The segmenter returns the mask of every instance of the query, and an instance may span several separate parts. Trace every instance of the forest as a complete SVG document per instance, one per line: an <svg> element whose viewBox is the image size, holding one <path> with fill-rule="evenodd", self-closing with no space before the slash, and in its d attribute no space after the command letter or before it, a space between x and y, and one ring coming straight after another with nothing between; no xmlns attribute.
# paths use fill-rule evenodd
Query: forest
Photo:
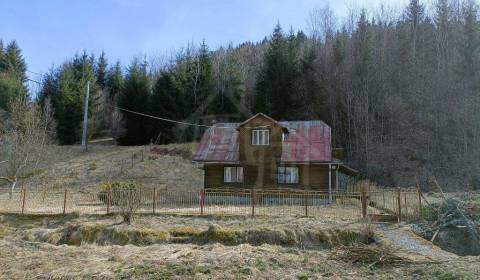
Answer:
<svg viewBox="0 0 480 280"><path fill-rule="evenodd" d="M191 42L173 54L155 57L135 57L126 66L119 61L109 61L106 53L94 54L83 51L42 75L38 92L33 92L27 86L27 66L17 42L0 42L0 118L8 118L8 104L17 95L29 96L28 101L53 108L55 121L52 125L58 145L76 144L80 142L86 84L90 81L90 116L89 135L91 139L108 136L121 146L196 141L202 136L203 128L161 121L123 111L119 108L159 117L209 126L216 122L239 122L260 111L278 120L323 120L332 127L332 146L344 148L348 164L360 170L361 176L388 186L414 186L418 181L423 183L435 178L447 189L480 188L480 24L478 16L478 2L467 0L439 0L427 5L417 0L413 0L400 11L379 8L375 10L352 9L345 18L337 18L328 6L313 9L306 17L307 27L304 31L283 27L278 23L270 34L258 42L246 42L236 45L231 44L211 50L205 40L199 44Z"/></svg>

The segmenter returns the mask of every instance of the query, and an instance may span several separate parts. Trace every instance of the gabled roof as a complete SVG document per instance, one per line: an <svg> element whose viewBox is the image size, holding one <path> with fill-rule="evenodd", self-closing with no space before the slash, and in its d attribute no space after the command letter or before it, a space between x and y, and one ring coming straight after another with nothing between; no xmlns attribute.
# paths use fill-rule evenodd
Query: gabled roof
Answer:
<svg viewBox="0 0 480 280"><path fill-rule="evenodd" d="M281 123L266 115L260 112L241 123L238 124L238 128L237 129L245 125L254 119L261 117L262 117L279 126L286 132L287 132L287 128L281 124Z"/></svg>
<svg viewBox="0 0 480 280"><path fill-rule="evenodd" d="M288 121L278 122L273 120L277 124L288 130L287 136L283 142L281 161L294 163L319 162L332 162L331 149L331 130L329 126L323 122L318 120L314 121ZM239 162L239 133L238 128L247 122L242 123L220 123L207 129L202 138L198 151L194 157L194 161L203 162ZM270 119L270 117L264 116Z"/></svg>

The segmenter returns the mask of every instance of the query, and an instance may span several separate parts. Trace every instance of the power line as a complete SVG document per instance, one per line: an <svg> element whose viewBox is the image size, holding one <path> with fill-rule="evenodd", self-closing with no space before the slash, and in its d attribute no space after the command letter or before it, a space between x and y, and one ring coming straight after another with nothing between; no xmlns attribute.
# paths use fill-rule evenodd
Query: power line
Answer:
<svg viewBox="0 0 480 280"><path fill-rule="evenodd" d="M174 120L160 117L154 116L147 114L126 109L112 105L106 105L119 110L138 115L155 119L168 122L185 125L200 127L213 128L219 128L232 129L235 127L224 126L226 127L214 126L200 124L190 123L182 121ZM34 80L28 79L27 80L40 84L42 84L39 82Z"/></svg>
<svg viewBox="0 0 480 280"><path fill-rule="evenodd" d="M41 73L28 70L25 71L27 72L41 76L43 76L43 74Z"/></svg>
<svg viewBox="0 0 480 280"><path fill-rule="evenodd" d="M30 81L41 85L42 83L38 81L30 79L31 78L27 78L27 81Z"/></svg>

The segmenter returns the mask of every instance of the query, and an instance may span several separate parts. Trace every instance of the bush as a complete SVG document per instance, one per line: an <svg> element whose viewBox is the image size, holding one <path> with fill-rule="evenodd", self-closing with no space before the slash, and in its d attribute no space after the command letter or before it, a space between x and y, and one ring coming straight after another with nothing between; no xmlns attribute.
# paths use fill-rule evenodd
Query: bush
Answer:
<svg viewBox="0 0 480 280"><path fill-rule="evenodd" d="M124 222L130 224L133 219L133 216L144 201L139 187L133 183L119 182L113 182L100 185L101 190L97 195L100 200L107 204L108 202L110 192L110 206L118 206L119 210Z"/></svg>

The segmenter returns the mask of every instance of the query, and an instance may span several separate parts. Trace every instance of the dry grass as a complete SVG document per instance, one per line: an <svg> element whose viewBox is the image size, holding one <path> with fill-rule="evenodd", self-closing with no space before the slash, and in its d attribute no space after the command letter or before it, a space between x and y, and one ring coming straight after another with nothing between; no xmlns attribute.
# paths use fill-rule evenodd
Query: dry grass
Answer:
<svg viewBox="0 0 480 280"><path fill-rule="evenodd" d="M318 279L323 278L366 279L473 279L479 272L479 257L459 258L442 264L405 263L399 263L396 267L369 265L372 263L353 263L347 258L330 258L340 248L349 251L351 245L358 242L344 243L342 247L335 246L311 247L307 251L297 244L289 244L287 240L301 240L297 237L316 239L326 238L347 240L353 236L349 232L365 232L365 224L336 221L325 221L313 218L260 218L211 216L207 217L187 216L139 216L131 226L119 223L122 218L114 216L71 216L0 215L0 229L7 229L0 239L0 279L211 279ZM53 233L70 231L70 240L74 246L58 245L61 235L56 236L57 240L50 239ZM263 242L237 242L243 238L248 237L248 232ZM282 239L285 244L272 245L273 237ZM193 242L192 237L208 242ZM107 231L111 239L105 239ZM111 242L115 237L117 242Z"/></svg>
<svg viewBox="0 0 480 280"><path fill-rule="evenodd" d="M92 187L106 181L110 181L114 177L140 178L146 186L150 185L159 187L189 190L200 189L201 183L201 171L189 160L179 156L158 154L150 151L150 146L127 147L119 146L101 146L91 145L87 153L83 153L81 146L49 146L45 151L45 159L31 174L27 174L19 184L19 188L24 186L30 189L40 190L45 189L60 189L69 188L80 189ZM196 143L157 146L164 150L174 149L189 152L195 151ZM141 156L143 150L143 162ZM132 156L134 164L132 168Z"/></svg>

